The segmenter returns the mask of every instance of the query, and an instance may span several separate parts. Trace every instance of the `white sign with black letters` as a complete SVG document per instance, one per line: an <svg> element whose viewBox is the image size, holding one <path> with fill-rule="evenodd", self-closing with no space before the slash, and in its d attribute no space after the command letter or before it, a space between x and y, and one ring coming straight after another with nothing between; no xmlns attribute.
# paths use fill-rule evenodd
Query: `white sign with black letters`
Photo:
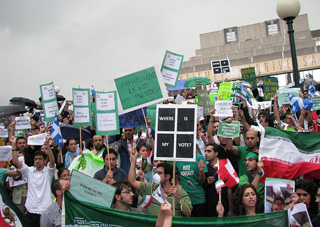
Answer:
<svg viewBox="0 0 320 227"><path fill-rule="evenodd" d="M196 141L197 109L197 105L157 105L156 119L155 150L155 160L180 161L196 161Z"/></svg>

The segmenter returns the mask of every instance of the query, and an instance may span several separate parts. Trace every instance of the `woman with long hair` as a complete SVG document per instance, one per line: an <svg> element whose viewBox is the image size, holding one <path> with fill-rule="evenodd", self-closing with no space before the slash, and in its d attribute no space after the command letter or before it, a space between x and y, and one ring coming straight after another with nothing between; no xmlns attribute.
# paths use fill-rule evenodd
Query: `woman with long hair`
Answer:
<svg viewBox="0 0 320 227"><path fill-rule="evenodd" d="M70 138L66 141L65 145L68 151L65 155L64 157L64 161L65 165L64 167L68 168L70 165L74 158L78 156L79 152L77 149L76 139Z"/></svg>

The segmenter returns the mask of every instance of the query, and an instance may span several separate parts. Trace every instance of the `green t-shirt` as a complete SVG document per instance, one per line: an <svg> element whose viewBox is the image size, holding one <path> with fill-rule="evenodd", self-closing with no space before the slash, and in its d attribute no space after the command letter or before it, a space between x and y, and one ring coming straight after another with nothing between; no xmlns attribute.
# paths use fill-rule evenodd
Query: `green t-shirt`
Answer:
<svg viewBox="0 0 320 227"><path fill-rule="evenodd" d="M259 182L258 186L257 191L260 196L260 197L262 200L263 202L264 200L264 196L265 192L264 194L265 190L264 192L265 185ZM246 175L242 175L240 178L239 185L239 187L245 184L249 184L249 180L247 174L244 174Z"/></svg>
<svg viewBox="0 0 320 227"><path fill-rule="evenodd" d="M153 192L157 189L158 185L141 182L140 183L140 188L139 193L141 196L146 195L152 195ZM154 215L158 215L160 210L160 206L161 204L154 197L152 201L152 202L148 208L148 213ZM190 199L187 193L184 189L181 188L177 190L179 195L182 199L184 204L185 203L190 209L190 211L192 211L192 207ZM177 200L178 199L174 199L175 201L175 215L178 216L183 216L183 214L181 210L181 206ZM167 200L172 206L174 195L170 193L168 196Z"/></svg>
<svg viewBox="0 0 320 227"><path fill-rule="evenodd" d="M2 168L0 170L0 181L1 185L4 185L4 182L6 178L6 175L8 171L8 169Z"/></svg>
<svg viewBox="0 0 320 227"><path fill-rule="evenodd" d="M203 155L197 154L196 155L196 162L179 162L181 161L176 162L176 167L179 173L179 178L182 186L188 194L190 198L193 205L196 205L205 203L205 193L202 186L199 181L199 171L198 164L202 158L205 165L204 173L208 172L206 161Z"/></svg>
<svg viewBox="0 0 320 227"><path fill-rule="evenodd" d="M249 173L246 168L245 161L246 158L249 152L251 152L247 146L236 146L238 149L238 154L239 158L238 159L239 171L238 176L243 176L241 175L249 174Z"/></svg>

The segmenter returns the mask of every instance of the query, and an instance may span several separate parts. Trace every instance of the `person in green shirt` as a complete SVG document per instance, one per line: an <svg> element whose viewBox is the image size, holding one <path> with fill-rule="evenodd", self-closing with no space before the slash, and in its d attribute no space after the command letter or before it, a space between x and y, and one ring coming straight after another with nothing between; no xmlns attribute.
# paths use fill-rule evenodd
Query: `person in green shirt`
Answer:
<svg viewBox="0 0 320 227"><path fill-rule="evenodd" d="M246 168L249 173L244 175L240 176L239 187L242 185L247 184L252 184L256 189L262 200L264 200L264 184L260 183L260 180L263 175L263 162L259 161L258 162L258 157L257 153L249 152L246 157L245 162Z"/></svg>

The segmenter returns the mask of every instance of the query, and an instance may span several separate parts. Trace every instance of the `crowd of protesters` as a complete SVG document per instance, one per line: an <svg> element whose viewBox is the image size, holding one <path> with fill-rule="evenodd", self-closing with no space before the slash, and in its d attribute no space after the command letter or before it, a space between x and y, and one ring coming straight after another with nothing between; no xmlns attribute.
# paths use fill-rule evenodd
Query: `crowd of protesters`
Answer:
<svg viewBox="0 0 320 227"><path fill-rule="evenodd" d="M278 105L278 96L274 95L274 111L258 109L255 114L244 101L241 106L233 106L233 117L222 119L215 116L215 108L211 110L210 115L198 120L196 133L197 151L195 162L176 162L176 172L173 173L172 162L156 160L153 155L154 145L154 131L151 127L151 120L147 118L146 137L141 136L143 128L122 128L118 135L109 137L96 135L94 127L88 127L91 133L91 139L84 141L82 150L80 150L79 138L70 138L65 141L62 148L50 137L50 128L43 124L38 113L31 114L31 130L27 131L23 137L15 137L15 121L10 118L4 118L1 124L8 129L9 137L1 140L2 145L12 145L12 164L15 170L1 169L1 183L5 184L6 176L27 178L27 184L11 188L6 187L12 199L22 212L26 214L31 226L61 226L61 214L63 195L64 191L69 189L70 172L68 168L76 157L86 152L90 152L104 160L105 164L104 168L96 172L93 177L105 183L116 187L113 208L127 211L159 215L157 226L169 226L172 219L172 203L175 207L175 216L196 217L218 217L238 215L252 215L264 212L264 205L265 187L260 181L263 174L263 162L259 160L259 151L260 133L255 126L262 127L273 127L284 130L302 133L319 131L319 112L301 109L296 115L299 122L296 126L292 120L292 109L290 105ZM306 176L302 176L296 179L296 189L291 196L287 206L283 206L278 209L292 209L293 205L302 202L306 204L311 219L315 226L320 226L319 215L320 189L318 180ZM221 191L221 195L215 190L215 182L218 181L217 166L218 159L229 159L240 180L238 185L232 188L224 187ZM239 136L233 139L217 136L220 121L240 121L241 129ZM146 209L136 206L143 196L152 194L160 186L163 192L164 197L169 203L160 203L154 198L150 206ZM28 136L48 132L45 144L41 146L26 145ZM68 102L69 109L60 115L60 125L73 125L72 102ZM192 104L195 94L194 90L184 90L179 95ZM171 98L162 102L165 104L174 104L175 97L170 93ZM308 94L302 91L300 96L306 99ZM139 139L135 139L136 133ZM107 149L107 139L109 145Z"/></svg>

